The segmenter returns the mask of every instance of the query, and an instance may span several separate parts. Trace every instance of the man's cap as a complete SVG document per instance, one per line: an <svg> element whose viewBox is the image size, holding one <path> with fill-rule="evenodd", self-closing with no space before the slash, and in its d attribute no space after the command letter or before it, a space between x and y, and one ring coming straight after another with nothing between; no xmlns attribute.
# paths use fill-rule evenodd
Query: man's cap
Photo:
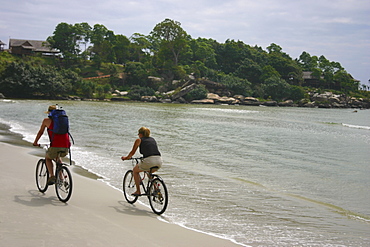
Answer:
<svg viewBox="0 0 370 247"><path fill-rule="evenodd" d="M44 112L47 113L51 112L51 111L56 109L56 105L51 105L48 107L48 111Z"/></svg>

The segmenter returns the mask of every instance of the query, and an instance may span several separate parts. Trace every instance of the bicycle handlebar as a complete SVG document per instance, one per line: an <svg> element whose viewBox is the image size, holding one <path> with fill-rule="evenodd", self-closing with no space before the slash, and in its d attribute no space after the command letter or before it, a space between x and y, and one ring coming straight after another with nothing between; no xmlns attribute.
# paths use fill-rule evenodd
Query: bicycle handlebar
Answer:
<svg viewBox="0 0 370 247"><path fill-rule="evenodd" d="M137 162L143 158L144 157L132 157L129 159L127 160L135 160Z"/></svg>
<svg viewBox="0 0 370 247"><path fill-rule="evenodd" d="M38 147L42 148L46 149L44 148L49 148L49 144L39 144Z"/></svg>
<svg viewBox="0 0 370 247"><path fill-rule="evenodd" d="M133 161L134 159L136 162L137 165L139 163L139 159L140 160L144 157L131 157L130 159L126 159L121 161L129 160ZM133 165L134 165L134 164L132 161Z"/></svg>

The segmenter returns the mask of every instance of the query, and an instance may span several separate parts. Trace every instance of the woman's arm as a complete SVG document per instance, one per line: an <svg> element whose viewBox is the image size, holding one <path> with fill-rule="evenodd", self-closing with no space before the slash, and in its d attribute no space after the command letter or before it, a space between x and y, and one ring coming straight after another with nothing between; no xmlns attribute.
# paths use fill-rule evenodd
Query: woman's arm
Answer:
<svg viewBox="0 0 370 247"><path fill-rule="evenodd" d="M130 159L136 152L141 142L141 139L139 138L137 139L136 139L133 146L131 151L130 152L127 156L122 156L121 159L124 160Z"/></svg>

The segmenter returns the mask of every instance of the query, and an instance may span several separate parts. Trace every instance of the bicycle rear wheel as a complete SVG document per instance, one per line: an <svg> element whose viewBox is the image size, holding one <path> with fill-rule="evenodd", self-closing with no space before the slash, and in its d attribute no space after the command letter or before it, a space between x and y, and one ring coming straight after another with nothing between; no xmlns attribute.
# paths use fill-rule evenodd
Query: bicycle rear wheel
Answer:
<svg viewBox="0 0 370 247"><path fill-rule="evenodd" d="M66 202L70 199L72 192L72 186L73 186L71 173L70 172L68 168L64 166L57 168L56 180L55 187L57 196L61 202Z"/></svg>
<svg viewBox="0 0 370 247"><path fill-rule="evenodd" d="M124 196L128 203L132 204L136 202L138 198L138 196L131 196L133 195L131 194L136 192L136 188L132 170L128 170L124 176L123 181L123 192Z"/></svg>
<svg viewBox="0 0 370 247"><path fill-rule="evenodd" d="M163 180L159 177L156 177L152 182L149 188L148 196L151 208L152 208L153 212L159 215L165 212L166 209L168 204L168 192L165 184Z"/></svg>
<svg viewBox="0 0 370 247"><path fill-rule="evenodd" d="M37 164L36 167L36 184L39 191L43 193L48 189L48 185L47 183L49 176L49 174L46 166L45 159L40 159Z"/></svg>

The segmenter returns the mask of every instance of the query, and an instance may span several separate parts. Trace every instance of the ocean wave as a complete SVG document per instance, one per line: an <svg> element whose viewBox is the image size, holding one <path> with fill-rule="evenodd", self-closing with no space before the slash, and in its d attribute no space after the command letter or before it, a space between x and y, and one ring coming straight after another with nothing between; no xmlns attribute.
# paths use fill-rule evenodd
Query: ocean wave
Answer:
<svg viewBox="0 0 370 247"><path fill-rule="evenodd" d="M16 101L8 99L2 99L1 101L0 99L1 102L10 103L15 103Z"/></svg>
<svg viewBox="0 0 370 247"><path fill-rule="evenodd" d="M14 121L10 120L10 121L0 118L0 123L5 125L8 126L10 131L16 134L20 134L22 137L22 139L28 142L33 143L35 137L37 132L37 127L33 126L27 126L26 128L26 124L16 121ZM39 142L42 143L47 143L49 142L47 137L46 136L42 136Z"/></svg>
<svg viewBox="0 0 370 247"><path fill-rule="evenodd" d="M342 123L342 127L343 126L351 128L362 129L370 130L370 127L368 126L364 126L354 125Z"/></svg>
<svg viewBox="0 0 370 247"><path fill-rule="evenodd" d="M370 216L368 215L363 214L351 211L335 205L325 202L317 200L302 196L289 193L286 193L286 195L300 199L323 206L327 208L331 209L331 211L347 217L350 219L359 221L363 222L368 223L370 222Z"/></svg>

